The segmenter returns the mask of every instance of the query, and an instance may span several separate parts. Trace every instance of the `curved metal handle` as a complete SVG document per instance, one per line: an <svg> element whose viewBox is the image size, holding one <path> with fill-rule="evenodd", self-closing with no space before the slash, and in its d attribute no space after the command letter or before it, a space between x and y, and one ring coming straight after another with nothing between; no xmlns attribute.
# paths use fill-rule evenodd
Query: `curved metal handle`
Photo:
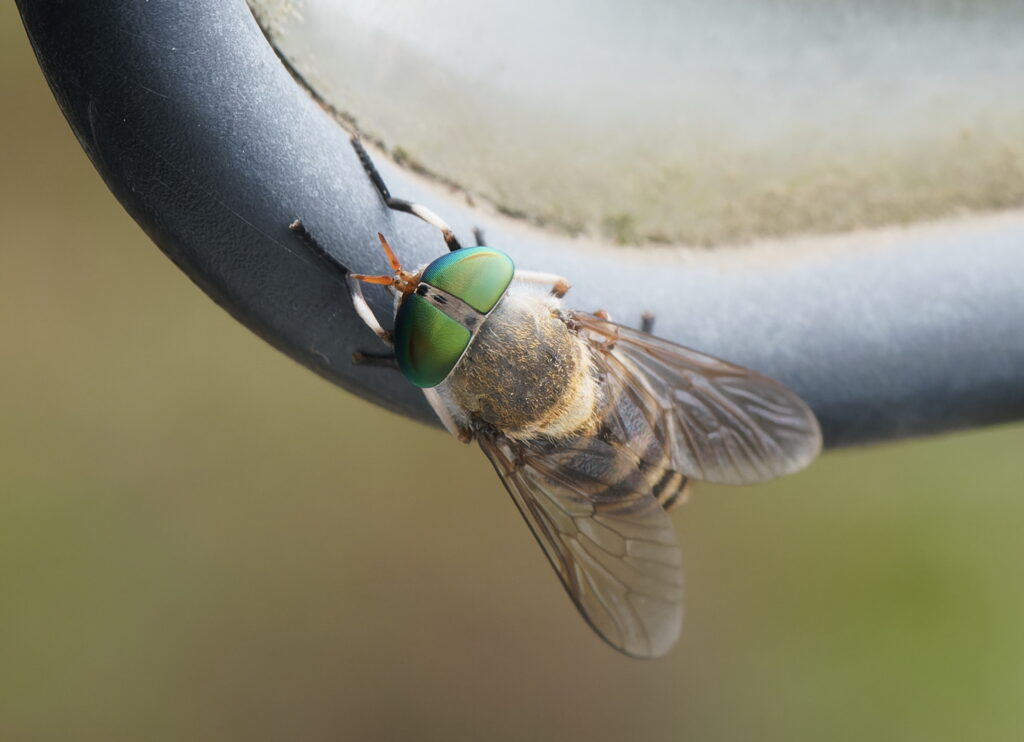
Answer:
<svg viewBox="0 0 1024 742"><path fill-rule="evenodd" d="M374 349L376 338L356 316L343 281L287 230L299 216L337 260L365 273L384 270L375 235L383 231L408 263L426 262L446 249L436 230L385 208L348 143L347 133L290 76L265 39L243 0L198 0L188 3L18 2L24 23L53 92L82 145L114 194L165 253L219 304L267 341L332 381L393 410L425 421L434 419L421 393L392 371L352 366L352 351ZM610 249L559 239L468 208L378 161L395 195L428 204L465 236L477 224L524 268L557 272L575 281L569 305L606 309L622 321L637 323L643 310L657 314L658 334L779 378L804 397L818 414L829 446L889 439L1024 418L1024 215L1016 213L953 224L733 249Z"/></svg>

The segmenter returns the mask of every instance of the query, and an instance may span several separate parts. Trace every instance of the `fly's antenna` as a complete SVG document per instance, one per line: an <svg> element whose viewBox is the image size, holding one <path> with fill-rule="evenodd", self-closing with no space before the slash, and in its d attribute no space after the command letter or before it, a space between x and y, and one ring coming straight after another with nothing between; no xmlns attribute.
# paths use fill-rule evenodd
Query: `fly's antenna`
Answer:
<svg viewBox="0 0 1024 742"><path fill-rule="evenodd" d="M418 273L409 273L402 268L401 263L383 234L378 233L379 240L393 271L392 275L380 275L350 274L351 278L367 283L388 286L392 287L404 295L413 293L421 280Z"/></svg>

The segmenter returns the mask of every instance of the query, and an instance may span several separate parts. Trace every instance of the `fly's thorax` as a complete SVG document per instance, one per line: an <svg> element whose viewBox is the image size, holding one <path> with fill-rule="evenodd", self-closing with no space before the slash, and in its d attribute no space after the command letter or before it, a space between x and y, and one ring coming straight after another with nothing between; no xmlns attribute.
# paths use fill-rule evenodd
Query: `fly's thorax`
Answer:
<svg viewBox="0 0 1024 742"><path fill-rule="evenodd" d="M569 329L549 300L533 295L510 290L488 317L446 383L446 394L453 404L472 419L492 425L509 438L521 440L539 437L560 438L586 431L594 426L599 393L589 349L584 341Z"/></svg>

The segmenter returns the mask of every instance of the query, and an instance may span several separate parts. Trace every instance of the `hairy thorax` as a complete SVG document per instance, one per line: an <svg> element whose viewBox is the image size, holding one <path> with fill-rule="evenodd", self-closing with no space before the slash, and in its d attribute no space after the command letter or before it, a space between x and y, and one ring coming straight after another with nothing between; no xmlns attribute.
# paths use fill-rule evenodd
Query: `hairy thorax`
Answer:
<svg viewBox="0 0 1024 742"><path fill-rule="evenodd" d="M473 419L491 424L511 439L526 439L541 436L557 438L588 431L594 424L597 390L588 347L556 314L548 302L538 297L510 292L490 315L464 357L448 379L448 391L453 402Z"/></svg>

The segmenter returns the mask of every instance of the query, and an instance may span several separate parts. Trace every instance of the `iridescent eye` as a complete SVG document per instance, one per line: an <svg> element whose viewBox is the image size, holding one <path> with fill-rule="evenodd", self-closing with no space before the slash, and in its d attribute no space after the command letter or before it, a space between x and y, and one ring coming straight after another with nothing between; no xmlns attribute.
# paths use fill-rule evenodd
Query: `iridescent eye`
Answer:
<svg viewBox="0 0 1024 742"><path fill-rule="evenodd" d="M395 322L395 350L400 369L413 384L425 388L433 387L442 382L454 368L472 339L471 331L418 294L409 294L400 305ZM433 261L424 271L421 282L460 299L482 315L486 315L501 299L512 280L515 270L511 259L502 252L486 247L474 247L456 250Z"/></svg>
<svg viewBox="0 0 1024 742"><path fill-rule="evenodd" d="M395 325L395 350L398 363L403 374L415 385L426 388L435 386L445 379L459 360L469 344L471 335L468 329L446 315L417 294L411 294L403 300L396 316Z"/></svg>
<svg viewBox="0 0 1024 742"><path fill-rule="evenodd" d="M425 270L421 280L462 300L481 313L487 314L502 297L513 277L514 266L510 258L500 251L486 247L474 247L456 250L433 261Z"/></svg>

